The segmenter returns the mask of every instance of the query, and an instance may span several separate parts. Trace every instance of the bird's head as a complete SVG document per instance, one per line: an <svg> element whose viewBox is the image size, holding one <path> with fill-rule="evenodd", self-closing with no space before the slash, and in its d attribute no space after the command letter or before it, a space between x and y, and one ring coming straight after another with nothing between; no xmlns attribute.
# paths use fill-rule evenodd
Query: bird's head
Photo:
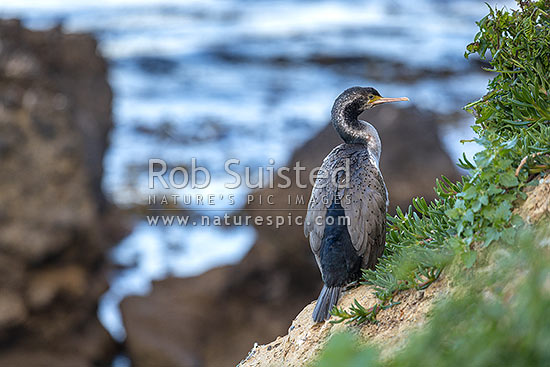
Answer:
<svg viewBox="0 0 550 367"><path fill-rule="evenodd" d="M339 134L346 143L360 143L372 145L373 154L378 157L380 156L380 140L375 128L367 122L358 120L359 115L363 112L374 107L385 103L401 101L408 101L407 97L393 98L387 98L381 97L380 93L375 89L371 87L352 87L341 93L336 99L331 112L331 120L334 127Z"/></svg>
<svg viewBox="0 0 550 367"><path fill-rule="evenodd" d="M379 105L392 102L405 101L409 100L407 97L391 98L382 97L376 89L371 87L352 87L347 89L339 95L335 102L335 105L345 106L346 105L352 105L360 112L367 110Z"/></svg>

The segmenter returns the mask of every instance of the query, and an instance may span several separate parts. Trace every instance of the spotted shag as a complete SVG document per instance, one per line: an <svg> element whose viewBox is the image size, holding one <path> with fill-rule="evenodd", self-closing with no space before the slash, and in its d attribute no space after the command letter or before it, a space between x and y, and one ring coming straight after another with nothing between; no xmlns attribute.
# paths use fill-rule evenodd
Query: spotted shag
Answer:
<svg viewBox="0 0 550 367"><path fill-rule="evenodd" d="M342 289L349 283L358 280L361 275L361 269L372 269L384 251L386 232L386 215L388 203L388 193L379 166L381 151L381 141L375 128L370 123L357 119L361 113L373 107L387 102L406 101L407 97L399 98L382 98L376 89L369 87L351 87L338 96L332 108L331 123L344 142L332 150L324 160L312 191L305 223L304 231L316 259L324 284L313 312L314 322L322 322L330 317L330 312L339 300Z"/></svg>

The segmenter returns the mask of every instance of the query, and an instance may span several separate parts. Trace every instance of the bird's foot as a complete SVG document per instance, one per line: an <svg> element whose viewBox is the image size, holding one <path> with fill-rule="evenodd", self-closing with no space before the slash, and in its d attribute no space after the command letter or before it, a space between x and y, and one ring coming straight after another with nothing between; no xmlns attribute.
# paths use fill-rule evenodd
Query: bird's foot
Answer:
<svg viewBox="0 0 550 367"><path fill-rule="evenodd" d="M347 284L344 288L344 291L349 291L347 290L353 289L361 285L359 280L357 280Z"/></svg>

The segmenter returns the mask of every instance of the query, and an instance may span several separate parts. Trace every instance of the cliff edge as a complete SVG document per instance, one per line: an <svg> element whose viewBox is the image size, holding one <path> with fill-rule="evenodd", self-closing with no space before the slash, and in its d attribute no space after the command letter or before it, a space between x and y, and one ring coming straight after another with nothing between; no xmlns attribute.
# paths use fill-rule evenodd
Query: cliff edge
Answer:
<svg viewBox="0 0 550 367"><path fill-rule="evenodd" d="M335 325L328 320L323 323L313 323L312 314L315 302L311 303L304 308L293 321L286 335L279 337L272 342L264 345L254 345L248 356L237 366L242 367L266 367L277 366L294 367L307 365L314 362L331 336L344 330L354 332L366 343L371 343L379 346L383 357L388 357L405 344L410 331L420 328L429 320L428 314L431 308L437 300L447 296L452 290L452 286L446 278L442 276L425 290L418 291L411 289L397 294L394 299L397 305L378 312L377 323L351 324L340 323ZM531 186L526 189L527 199L516 206L515 212L520 215L528 223L533 224L541 220L550 218L550 177L548 174L543 178L538 179L538 186ZM344 292L338 306L348 310L356 299L364 308L370 308L379 302L370 286L361 286Z"/></svg>

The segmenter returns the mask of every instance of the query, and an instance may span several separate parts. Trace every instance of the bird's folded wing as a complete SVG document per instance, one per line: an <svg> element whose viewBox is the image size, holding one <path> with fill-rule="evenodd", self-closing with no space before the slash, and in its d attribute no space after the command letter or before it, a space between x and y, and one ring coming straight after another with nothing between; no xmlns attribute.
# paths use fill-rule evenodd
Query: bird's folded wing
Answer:
<svg viewBox="0 0 550 367"><path fill-rule="evenodd" d="M378 249L373 249L372 246L383 246L377 241L383 241L383 233L385 233L386 209L386 198L384 186L371 183L372 184L363 183L359 185L352 185L348 188L341 189L339 195L341 198L341 204L345 211L348 222L347 228L351 238L352 243L359 256L368 256L374 252L378 254ZM364 263L368 263L368 259L364 258Z"/></svg>
<svg viewBox="0 0 550 367"><path fill-rule="evenodd" d="M325 229L327 210L336 198L344 209L347 220L347 229L350 235L352 243L359 256L372 255L377 257L384 244L386 213L386 191L381 174L376 165L368 163L368 158L361 155L351 155L346 146L342 145L335 148L323 161L322 169L326 172L335 172L345 165L345 158L351 158L351 166L355 167L358 162L364 162L359 169L351 169L351 177L347 177L344 171L339 171L336 176L336 180L331 176L318 176L311 195L304 227L304 234L309 238L310 246L318 261L319 253ZM369 259L365 258L363 263L367 264ZM379 248L372 249L373 245Z"/></svg>
<svg viewBox="0 0 550 367"><path fill-rule="evenodd" d="M336 191L328 178L318 177L312 192L304 225L304 230L305 236L309 238L310 247L317 258L319 252L325 227L325 220L327 209L333 201L333 197Z"/></svg>

